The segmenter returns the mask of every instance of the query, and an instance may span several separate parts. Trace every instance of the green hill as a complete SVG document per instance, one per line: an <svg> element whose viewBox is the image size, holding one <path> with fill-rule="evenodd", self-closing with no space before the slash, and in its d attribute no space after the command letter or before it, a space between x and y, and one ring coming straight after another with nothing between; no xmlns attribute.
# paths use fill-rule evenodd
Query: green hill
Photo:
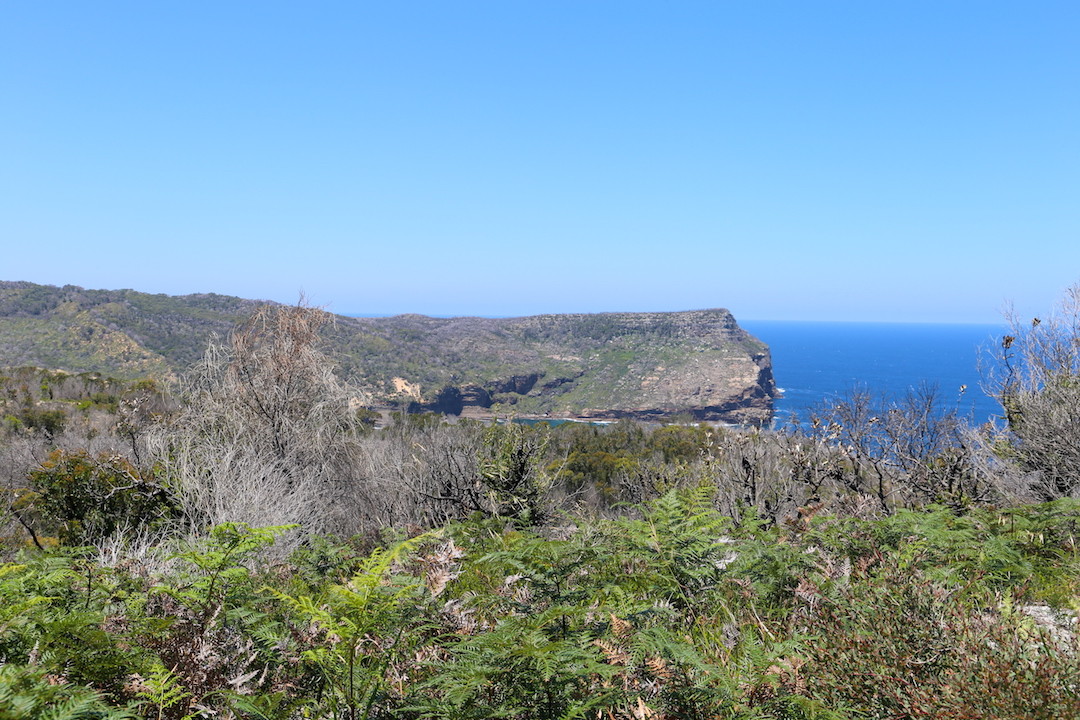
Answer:
<svg viewBox="0 0 1080 720"><path fill-rule="evenodd" d="M457 414L509 413L532 416L660 419L683 413L705 420L762 423L771 417L774 388L768 347L741 329L728 310L716 309L669 313L619 313L546 315L518 318L434 318L412 314L378 319L337 316L324 332L325 348L343 374L357 382L378 405L402 405ZM0 282L0 366L37 366L74 372L98 372L127 380L150 375L166 377L184 370L200 357L212 333L224 336L261 302L213 294L177 296L155 295L129 290L88 290L70 285L58 287L21 282Z"/></svg>

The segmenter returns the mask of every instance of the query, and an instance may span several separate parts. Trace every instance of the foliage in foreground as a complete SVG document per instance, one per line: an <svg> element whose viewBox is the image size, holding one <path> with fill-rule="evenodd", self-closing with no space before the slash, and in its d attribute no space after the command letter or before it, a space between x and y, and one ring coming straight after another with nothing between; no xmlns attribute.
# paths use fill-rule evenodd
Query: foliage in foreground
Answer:
<svg viewBox="0 0 1080 720"><path fill-rule="evenodd" d="M35 551L0 568L0 717L353 718L1055 718L1080 716L1080 661L1071 623L1078 590L1076 534L1080 503L1069 500L1008 510L902 512L882 520L845 519L808 512L785 527L762 522L752 510L732 519L711 509L711 487L666 494L631 518L594 521L542 535L482 516L418 536L367 547L321 540L308 542L283 564L264 551L289 528L254 529L234 524L219 526L206 540L167 552L164 547L108 565L80 550Z"/></svg>

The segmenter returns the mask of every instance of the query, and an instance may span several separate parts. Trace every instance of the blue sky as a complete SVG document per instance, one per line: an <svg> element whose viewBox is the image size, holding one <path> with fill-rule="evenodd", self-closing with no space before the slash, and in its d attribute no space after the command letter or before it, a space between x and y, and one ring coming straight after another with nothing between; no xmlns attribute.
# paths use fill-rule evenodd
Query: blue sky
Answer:
<svg viewBox="0 0 1080 720"><path fill-rule="evenodd" d="M1080 2L559 2L103 2L10 2L0 6L0 279L170 293L213 292L293 302L300 293L338 313L509 314L727 307L743 319L994 322L1008 300L1023 314L1043 312L1080 273Z"/></svg>

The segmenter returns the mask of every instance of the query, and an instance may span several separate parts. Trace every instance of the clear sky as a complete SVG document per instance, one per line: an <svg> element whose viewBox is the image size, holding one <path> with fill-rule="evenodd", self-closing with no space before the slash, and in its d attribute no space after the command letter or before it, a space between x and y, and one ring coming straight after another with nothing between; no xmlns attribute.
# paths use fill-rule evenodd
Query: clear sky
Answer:
<svg viewBox="0 0 1080 720"><path fill-rule="evenodd" d="M300 293L340 314L489 315L727 307L742 319L994 322L1010 299L1022 314L1042 312L1080 275L1080 2L832 1L647 2L583 0L391 2L15 1L0 4L0 279L170 293L212 292L294 302Z"/></svg>

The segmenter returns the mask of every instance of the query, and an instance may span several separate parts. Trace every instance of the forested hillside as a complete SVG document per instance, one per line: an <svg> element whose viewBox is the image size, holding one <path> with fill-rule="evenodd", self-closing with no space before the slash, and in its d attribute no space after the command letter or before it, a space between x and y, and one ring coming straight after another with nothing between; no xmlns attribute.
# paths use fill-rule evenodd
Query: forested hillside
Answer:
<svg viewBox="0 0 1080 720"><path fill-rule="evenodd" d="M25 282L0 282L0 366L37 366L74 372L96 372L127 379L173 373L189 366L199 359L211 334L225 335L259 303L215 294L191 295L180 298L142 293L131 290L88 290L70 285L60 287L37 285Z"/></svg>

